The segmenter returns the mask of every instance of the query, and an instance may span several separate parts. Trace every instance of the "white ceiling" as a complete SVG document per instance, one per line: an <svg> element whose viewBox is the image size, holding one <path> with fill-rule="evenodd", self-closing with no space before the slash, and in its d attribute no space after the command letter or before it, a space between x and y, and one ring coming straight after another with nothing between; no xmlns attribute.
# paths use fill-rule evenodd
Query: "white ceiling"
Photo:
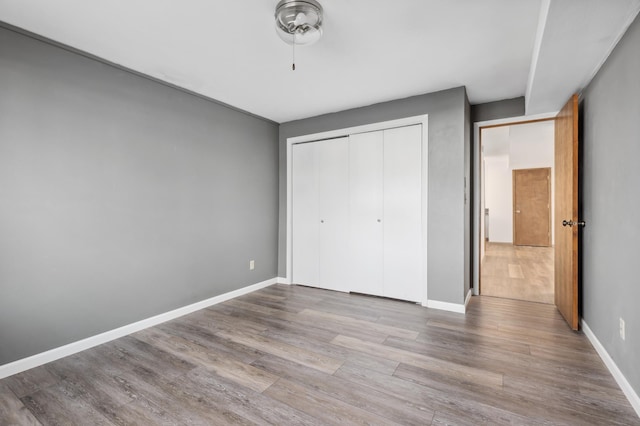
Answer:
<svg viewBox="0 0 640 426"><path fill-rule="evenodd" d="M586 85L640 9L640 0L518 0L397 0L393 2L378 0L320 0L325 10L324 36L317 44L296 48L297 71L291 71L291 48L275 35L273 14L277 0L55 0L0 0L0 20L137 71L277 122L283 122L464 85L473 104L526 95L527 114L556 111L570 95Z"/></svg>
<svg viewBox="0 0 640 426"><path fill-rule="evenodd" d="M514 146L533 146L537 145L542 147L542 142L553 141L554 133L554 121L544 121L506 126L493 127L482 129L482 144L484 157L492 157L509 156L512 151Z"/></svg>

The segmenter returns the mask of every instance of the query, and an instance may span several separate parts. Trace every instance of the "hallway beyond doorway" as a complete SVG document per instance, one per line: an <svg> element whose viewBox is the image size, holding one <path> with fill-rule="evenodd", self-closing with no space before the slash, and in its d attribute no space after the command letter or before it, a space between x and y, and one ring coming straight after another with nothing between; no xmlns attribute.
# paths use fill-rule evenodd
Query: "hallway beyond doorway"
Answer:
<svg viewBox="0 0 640 426"><path fill-rule="evenodd" d="M487 242L485 256L481 269L481 295L499 297L551 304L554 304L554 251L553 247L516 246L504 243L493 243Z"/></svg>

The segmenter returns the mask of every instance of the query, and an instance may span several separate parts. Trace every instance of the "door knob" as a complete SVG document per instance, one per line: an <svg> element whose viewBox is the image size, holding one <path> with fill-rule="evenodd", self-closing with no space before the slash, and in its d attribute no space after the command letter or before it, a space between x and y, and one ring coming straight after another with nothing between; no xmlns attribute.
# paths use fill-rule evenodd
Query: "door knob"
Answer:
<svg viewBox="0 0 640 426"><path fill-rule="evenodd" d="M584 227L586 226L586 222L584 221L577 221L567 220L563 220L562 223L562 225L566 227L566 226L573 227L574 225L582 227Z"/></svg>
<svg viewBox="0 0 640 426"><path fill-rule="evenodd" d="M515 213L519 213L518 214L522 212L520 210L516 210Z"/></svg>

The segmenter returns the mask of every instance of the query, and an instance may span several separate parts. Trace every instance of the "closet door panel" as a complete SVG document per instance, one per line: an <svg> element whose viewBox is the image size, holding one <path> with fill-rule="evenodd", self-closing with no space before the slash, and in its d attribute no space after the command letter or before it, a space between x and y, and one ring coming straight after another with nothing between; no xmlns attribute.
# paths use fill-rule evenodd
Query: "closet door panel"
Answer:
<svg viewBox="0 0 640 426"><path fill-rule="evenodd" d="M413 301L421 301L423 297L422 262L422 241L421 156L421 125L384 130L384 273L384 296Z"/></svg>
<svg viewBox="0 0 640 426"><path fill-rule="evenodd" d="M292 278L292 283L313 286L319 286L319 234L320 228L318 186L319 179L318 172L318 143L293 144L292 151Z"/></svg>
<svg viewBox="0 0 640 426"><path fill-rule="evenodd" d="M349 136L349 190L350 196L349 210L350 218L349 225L351 260L351 291L382 296L383 292L383 191L383 131L358 134Z"/></svg>
<svg viewBox="0 0 640 426"><path fill-rule="evenodd" d="M319 240L319 260L320 268L319 273L320 287L340 291L350 291L349 284L348 211L349 200L348 179L348 137L322 141L318 143L318 168L319 184L318 188L319 200L320 227Z"/></svg>

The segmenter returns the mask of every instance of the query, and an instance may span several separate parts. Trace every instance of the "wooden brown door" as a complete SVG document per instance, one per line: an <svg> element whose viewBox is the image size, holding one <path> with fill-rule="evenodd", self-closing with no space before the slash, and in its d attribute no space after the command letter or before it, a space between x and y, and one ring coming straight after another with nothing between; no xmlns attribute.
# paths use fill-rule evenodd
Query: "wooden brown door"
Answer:
<svg viewBox="0 0 640 426"><path fill-rule="evenodd" d="M551 168L537 168L535 169L519 169L513 170L513 221L514 245L542 246L550 246L550 184Z"/></svg>
<svg viewBox="0 0 640 426"><path fill-rule="evenodd" d="M573 330L577 330L579 326L578 305L578 202L578 99L577 95L573 95L558 114L555 121L555 218L554 222L555 236L555 303L558 309Z"/></svg>

